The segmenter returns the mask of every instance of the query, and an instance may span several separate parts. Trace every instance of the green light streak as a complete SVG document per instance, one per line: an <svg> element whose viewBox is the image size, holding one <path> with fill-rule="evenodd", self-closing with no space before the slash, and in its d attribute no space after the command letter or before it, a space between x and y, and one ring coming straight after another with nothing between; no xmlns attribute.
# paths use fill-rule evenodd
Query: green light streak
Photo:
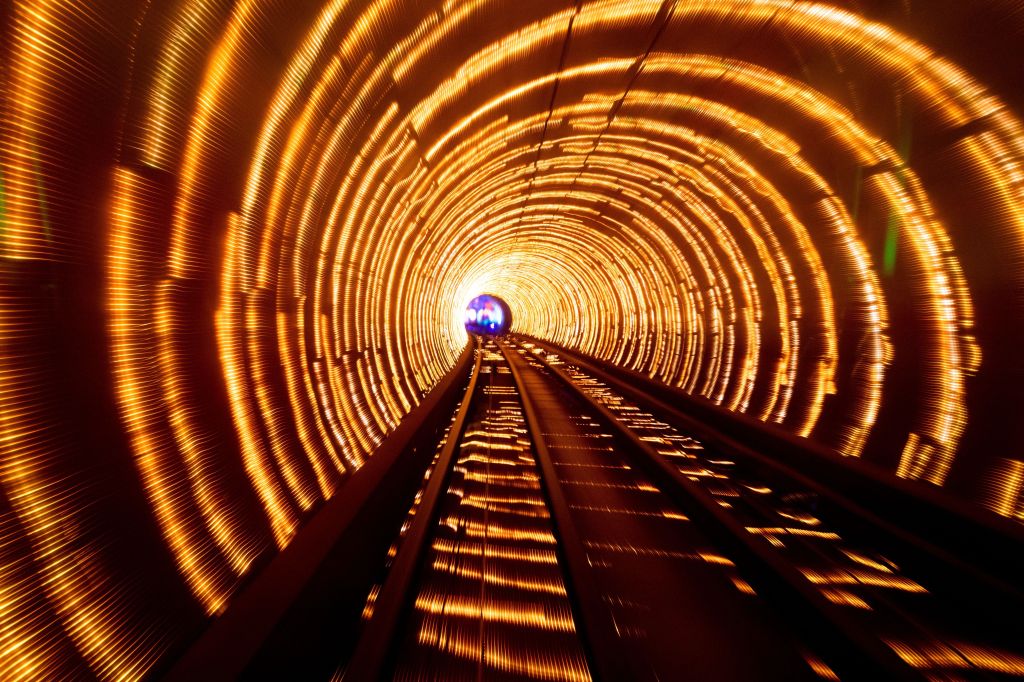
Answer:
<svg viewBox="0 0 1024 682"><path fill-rule="evenodd" d="M890 215L887 226L883 251L883 261L882 266L883 274L887 277L891 277L895 271L897 252L899 218L895 212Z"/></svg>
<svg viewBox="0 0 1024 682"><path fill-rule="evenodd" d="M894 274L897 258L900 221L899 216L893 211L888 220L883 247L882 270L884 276L890 277ZM900 117L900 128L897 152L903 164L896 170L895 174L900 183L906 186L905 169L910 157L912 142L912 119L909 111L905 104Z"/></svg>
<svg viewBox="0 0 1024 682"><path fill-rule="evenodd" d="M49 210L42 169L37 145L33 143L32 147L35 176L39 202L38 205L45 236L48 241L52 242L52 232L49 217Z"/></svg>

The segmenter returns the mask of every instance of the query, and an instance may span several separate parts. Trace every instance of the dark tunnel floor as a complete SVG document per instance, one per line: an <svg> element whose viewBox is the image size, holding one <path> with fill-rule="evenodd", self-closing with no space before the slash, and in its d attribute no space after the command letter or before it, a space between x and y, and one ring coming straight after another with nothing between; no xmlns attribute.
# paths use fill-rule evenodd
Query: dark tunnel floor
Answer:
<svg viewBox="0 0 1024 682"><path fill-rule="evenodd" d="M623 650L636 660L636 679L667 680L682 674L691 679L724 680L779 679L817 679L801 654L801 646L785 624L771 614L738 575L733 564L643 473L629 464L587 406L572 397L546 372L532 363L522 371L527 389L534 397L561 486L565 490L615 626L626 645Z"/></svg>
<svg viewBox="0 0 1024 682"><path fill-rule="evenodd" d="M399 680L590 680L610 652L594 650L593 613L614 629L616 665L632 680L762 680L841 679L826 660L833 656L804 626L794 629L794 615L760 594L750 563L738 565L718 535L709 535L678 502L606 422L610 414L683 477L699 487L772 554L777 556L855 630L889 654L888 664L924 672L929 679L976 680L1007 679L1024 674L1024 660L1014 653L1013 633L978 624L907 575L882 554L846 541L813 513L813 497L795 486L770 486L760 481L756 469L718 454L626 400L598 380L527 343L484 337L480 374L454 462L436 511L427 549L399 625L391 636L382 670ZM586 614L584 591L599 595L600 605ZM584 574L570 555L575 541L585 557ZM528 395L535 418L524 412L522 395ZM552 494L565 501L565 510L552 506ZM376 589L364 615L372 618ZM343 663L336 678L347 680ZM401 540L391 551L403 552Z"/></svg>

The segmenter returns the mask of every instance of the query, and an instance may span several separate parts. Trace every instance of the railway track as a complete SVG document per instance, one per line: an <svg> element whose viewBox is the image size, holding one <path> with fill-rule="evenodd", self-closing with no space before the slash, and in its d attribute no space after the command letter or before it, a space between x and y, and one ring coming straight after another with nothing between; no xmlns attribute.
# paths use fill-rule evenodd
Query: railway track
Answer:
<svg viewBox="0 0 1024 682"><path fill-rule="evenodd" d="M1012 618L980 619L979 613L944 598L943 588L902 569L898 561L820 513L817 493L702 441L614 389L600 376L524 339L480 337L468 389L390 553L388 571L367 600L363 629L352 657L337 669L337 680L463 680L996 680L1024 678L1020 631L1006 625Z"/></svg>

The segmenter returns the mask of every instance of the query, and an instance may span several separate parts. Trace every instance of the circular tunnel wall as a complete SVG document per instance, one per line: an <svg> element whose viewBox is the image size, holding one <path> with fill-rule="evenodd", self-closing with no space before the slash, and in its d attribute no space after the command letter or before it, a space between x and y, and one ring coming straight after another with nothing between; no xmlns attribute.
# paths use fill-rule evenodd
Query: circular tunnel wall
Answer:
<svg viewBox="0 0 1024 682"><path fill-rule="evenodd" d="M205 618L222 613L242 583L332 497L451 367L466 344L464 304L482 290L499 292L515 315L512 331L563 344L878 465L879 469L1019 518L1024 467L1014 406L1020 403L1024 237L1021 99L1004 55L1020 56L1021 14L1015 3L795 3L779 0L406 3L402 2L180 0L175 2L15 2L4 48L2 379L4 392L3 522L18 607L3 634L23 642L1 677L89 672L103 678L143 676Z"/></svg>

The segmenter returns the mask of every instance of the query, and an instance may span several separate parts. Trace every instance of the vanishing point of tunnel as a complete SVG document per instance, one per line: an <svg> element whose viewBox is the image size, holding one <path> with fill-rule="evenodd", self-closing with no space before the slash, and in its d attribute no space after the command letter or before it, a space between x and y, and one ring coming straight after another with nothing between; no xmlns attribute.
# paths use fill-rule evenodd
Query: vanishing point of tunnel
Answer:
<svg viewBox="0 0 1024 682"><path fill-rule="evenodd" d="M0 680L577 681L1024 680L1024 1L1007 0L8 0L0 15Z"/></svg>

